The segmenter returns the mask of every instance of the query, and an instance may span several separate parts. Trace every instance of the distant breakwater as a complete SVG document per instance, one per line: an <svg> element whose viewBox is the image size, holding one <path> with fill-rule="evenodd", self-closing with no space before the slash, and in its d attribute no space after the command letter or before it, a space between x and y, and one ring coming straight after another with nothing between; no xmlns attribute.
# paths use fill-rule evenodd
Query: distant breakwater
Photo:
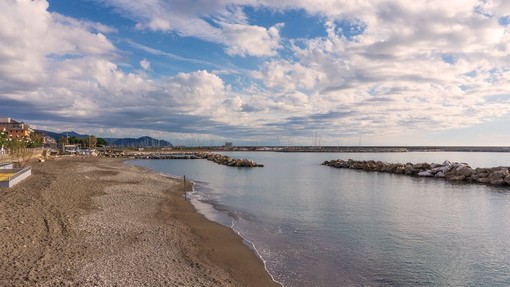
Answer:
<svg viewBox="0 0 510 287"><path fill-rule="evenodd" d="M212 161L218 164L234 167L263 167L263 165L259 164L252 160L246 159L238 159L229 157L225 155L212 153L201 153L200 156L205 159Z"/></svg>
<svg viewBox="0 0 510 287"><path fill-rule="evenodd" d="M472 169L468 164L455 162L445 161L441 164L435 163L389 163L371 160L367 161L346 160L336 159L338 160L324 161L322 165L338 168L345 168L365 171L369 172L373 171L412 176L443 179L454 182L478 183L496 186L503 186L510 187L510 171L508 167L503 167L481 168Z"/></svg>
<svg viewBox="0 0 510 287"><path fill-rule="evenodd" d="M174 159L205 159L214 162L218 164L223 165L234 167L263 167L263 165L259 164L252 160L246 159L242 159L232 158L228 156L220 154L214 153L194 152L196 153L147 153L127 152L123 151L121 152L103 152L99 154L99 156L106 157L124 158L135 159L167 159L165 160Z"/></svg>

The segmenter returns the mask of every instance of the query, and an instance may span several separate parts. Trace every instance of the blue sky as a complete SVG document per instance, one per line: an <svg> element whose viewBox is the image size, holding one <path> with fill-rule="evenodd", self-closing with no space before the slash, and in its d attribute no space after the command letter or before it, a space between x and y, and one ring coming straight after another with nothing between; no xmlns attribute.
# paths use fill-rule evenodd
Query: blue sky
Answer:
<svg viewBox="0 0 510 287"><path fill-rule="evenodd" d="M136 137L147 135L180 143L201 141L218 144L229 140L239 145L283 144L312 145L319 136L322 145L362 144L367 145L510 145L510 134L505 131L510 124L510 3L503 1L382 1L318 0L314 1L222 0L173 1L169 0L136 1L130 0L16 0L3 0L0 7L0 115L29 123L37 128L58 131L70 130L105 137Z"/></svg>

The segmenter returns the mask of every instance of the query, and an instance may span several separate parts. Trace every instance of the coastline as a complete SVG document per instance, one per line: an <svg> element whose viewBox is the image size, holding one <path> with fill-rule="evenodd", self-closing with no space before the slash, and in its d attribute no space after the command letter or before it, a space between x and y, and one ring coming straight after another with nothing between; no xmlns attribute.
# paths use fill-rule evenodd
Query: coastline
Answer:
<svg viewBox="0 0 510 287"><path fill-rule="evenodd" d="M184 200L182 181L153 172L137 166L126 164L123 159L85 158L72 157L55 159L43 163L33 162L33 175L15 187L0 190L0 255L5 263L0 268L0 285L31 285L46 286L61 285L108 286L112 285L127 286L279 286L267 272L261 259L243 242L243 238L227 227L208 220L196 211L189 201Z"/></svg>

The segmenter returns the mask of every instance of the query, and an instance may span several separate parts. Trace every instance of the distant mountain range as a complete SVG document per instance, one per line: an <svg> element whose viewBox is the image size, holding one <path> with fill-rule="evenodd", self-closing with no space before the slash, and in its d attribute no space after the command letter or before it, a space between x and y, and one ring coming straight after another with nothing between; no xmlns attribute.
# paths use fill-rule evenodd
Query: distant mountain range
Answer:
<svg viewBox="0 0 510 287"><path fill-rule="evenodd" d="M144 136L139 138L103 138L107 141L108 145L111 145L119 147L174 147L169 141L155 139L147 136ZM35 131L44 135L52 138L58 140L62 137L68 137L85 138L90 135L79 134L73 131L66 132L60 133L42 130L37 130Z"/></svg>
<svg viewBox="0 0 510 287"><path fill-rule="evenodd" d="M170 142L163 140L159 140L151 137L145 136L138 138L105 138L109 145L112 145L120 147L174 147Z"/></svg>

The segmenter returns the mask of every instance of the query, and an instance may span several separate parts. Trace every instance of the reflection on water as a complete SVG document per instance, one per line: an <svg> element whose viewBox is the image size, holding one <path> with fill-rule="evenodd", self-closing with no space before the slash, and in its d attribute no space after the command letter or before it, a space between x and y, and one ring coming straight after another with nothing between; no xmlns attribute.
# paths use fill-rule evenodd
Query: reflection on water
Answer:
<svg viewBox="0 0 510 287"><path fill-rule="evenodd" d="M339 158L370 159L392 162L441 162L445 160L467 162L473 167L510 166L510 153L424 153L346 154L232 153L233 157L253 159L265 165L264 168L247 169L226 167L202 160L188 161L136 161L136 164L173 175L182 176L202 181L196 188L196 199L213 204L223 211L207 210L202 212L223 216L220 222L229 224L234 219L234 228L254 243L273 275L287 286L400 285L506 286L510 284L510 190L479 185L454 184L440 180L416 178L382 173L366 173L361 171L329 168L319 164L323 161Z"/></svg>

